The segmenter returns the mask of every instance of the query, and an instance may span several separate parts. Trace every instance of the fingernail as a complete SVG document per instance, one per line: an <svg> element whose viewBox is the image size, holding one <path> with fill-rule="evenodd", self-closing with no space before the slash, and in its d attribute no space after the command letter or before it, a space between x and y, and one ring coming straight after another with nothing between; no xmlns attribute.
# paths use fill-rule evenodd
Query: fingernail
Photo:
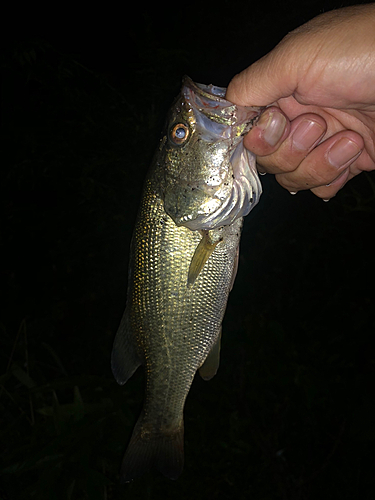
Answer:
<svg viewBox="0 0 375 500"><path fill-rule="evenodd" d="M297 193L297 191L293 192L295 191L290 191L288 192L292 195L296 195Z"/></svg>
<svg viewBox="0 0 375 500"><path fill-rule="evenodd" d="M294 148L301 150L308 150L323 136L325 131L322 126L318 123L314 121L306 119L300 122L293 134L292 139Z"/></svg>
<svg viewBox="0 0 375 500"><path fill-rule="evenodd" d="M264 131L263 136L264 140L271 146L275 146L281 138L284 132L286 124L286 119L283 114L278 112L271 111L263 114L260 119L257 125L260 129Z"/></svg>
<svg viewBox="0 0 375 500"><path fill-rule="evenodd" d="M332 165L337 168L342 166L352 160L361 153L361 150L356 143L346 138L342 138L332 146L328 153L328 159L331 164Z"/></svg>

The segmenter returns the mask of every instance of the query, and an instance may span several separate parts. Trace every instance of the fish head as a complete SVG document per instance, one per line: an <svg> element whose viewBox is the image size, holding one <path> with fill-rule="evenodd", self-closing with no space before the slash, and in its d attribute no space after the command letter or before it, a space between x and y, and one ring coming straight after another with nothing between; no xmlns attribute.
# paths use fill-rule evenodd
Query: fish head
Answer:
<svg viewBox="0 0 375 500"><path fill-rule="evenodd" d="M208 230L230 224L235 220L248 214L258 201L262 190L256 167L255 156L243 147L243 137L252 127L258 119L261 108L236 106L225 99L225 88L196 84L189 78L185 76L181 93L170 110L167 126L167 130L162 142L163 186L164 209L178 226L184 226L192 230Z"/></svg>

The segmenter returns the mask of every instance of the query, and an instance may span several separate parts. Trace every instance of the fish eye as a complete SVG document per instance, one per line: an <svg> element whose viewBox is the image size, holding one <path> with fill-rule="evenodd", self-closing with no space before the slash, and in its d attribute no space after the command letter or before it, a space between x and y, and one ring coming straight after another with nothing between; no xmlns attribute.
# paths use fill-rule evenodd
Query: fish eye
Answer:
<svg viewBox="0 0 375 500"><path fill-rule="evenodd" d="M177 145L181 145L186 142L189 136L189 128L183 123L176 123L172 128L170 132L170 138L173 143Z"/></svg>

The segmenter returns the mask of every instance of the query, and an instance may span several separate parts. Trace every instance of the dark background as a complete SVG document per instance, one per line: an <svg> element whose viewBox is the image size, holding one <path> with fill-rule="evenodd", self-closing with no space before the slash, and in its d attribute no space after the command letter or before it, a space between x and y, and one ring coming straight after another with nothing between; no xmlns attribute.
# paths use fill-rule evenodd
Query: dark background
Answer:
<svg viewBox="0 0 375 500"><path fill-rule="evenodd" d="M239 272L224 319L221 367L213 381L194 380L185 411L185 470L176 483L153 472L129 485L119 486L119 468L124 450L140 410L143 393L143 376L141 370L122 388L115 383L110 370L110 349L126 300L128 249L144 178L168 110L185 73L198 82L226 86L235 74L269 51L289 31L322 12L348 4L329 1L301 2L284 0L276 10L270 2L240 2L236 0L204 3L174 2L141 7L105 4L78 14L76 5L54 4L50 11L34 6L3 18L8 32L1 58L2 80L1 228L0 409L0 499L116 500L121 499L290 499L374 499L374 383L375 357L373 349L375 263L373 245L375 198L375 176L362 173L327 204L305 191L292 197L269 176L262 177L264 192L260 203L247 219L242 240Z"/></svg>

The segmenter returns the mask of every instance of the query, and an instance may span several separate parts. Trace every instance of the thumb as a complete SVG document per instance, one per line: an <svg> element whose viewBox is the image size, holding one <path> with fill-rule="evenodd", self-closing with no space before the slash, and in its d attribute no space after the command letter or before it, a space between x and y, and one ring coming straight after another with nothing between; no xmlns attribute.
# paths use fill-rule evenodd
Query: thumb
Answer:
<svg viewBox="0 0 375 500"><path fill-rule="evenodd" d="M301 70L296 63L296 58L293 57L292 50L285 51L285 47L281 50L282 42L269 53L240 73L235 76L231 81L228 86L226 94L226 99L236 104L246 106L265 106L274 102L283 97L291 96L297 88L298 84L298 75Z"/></svg>

